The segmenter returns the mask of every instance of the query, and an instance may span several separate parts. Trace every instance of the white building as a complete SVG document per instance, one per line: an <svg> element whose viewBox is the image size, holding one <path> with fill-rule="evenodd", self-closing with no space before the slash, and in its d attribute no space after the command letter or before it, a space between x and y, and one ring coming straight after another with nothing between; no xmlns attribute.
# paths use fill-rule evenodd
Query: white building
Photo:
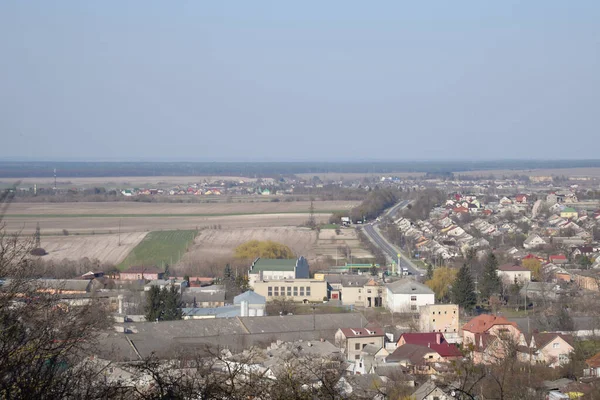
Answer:
<svg viewBox="0 0 600 400"><path fill-rule="evenodd" d="M505 284L512 284L516 282L520 284L531 281L531 271L528 269L518 265L507 264L498 267L497 272L498 275L502 280Z"/></svg>
<svg viewBox="0 0 600 400"><path fill-rule="evenodd" d="M418 312L418 307L431 304L435 304L435 293L428 287L411 279L403 279L386 285L386 307L393 312Z"/></svg>
<svg viewBox="0 0 600 400"><path fill-rule="evenodd" d="M273 259L257 258L253 263L248 272L249 284L252 288L256 282L274 280L297 279L309 279L309 266L307 260L302 256L297 259Z"/></svg>

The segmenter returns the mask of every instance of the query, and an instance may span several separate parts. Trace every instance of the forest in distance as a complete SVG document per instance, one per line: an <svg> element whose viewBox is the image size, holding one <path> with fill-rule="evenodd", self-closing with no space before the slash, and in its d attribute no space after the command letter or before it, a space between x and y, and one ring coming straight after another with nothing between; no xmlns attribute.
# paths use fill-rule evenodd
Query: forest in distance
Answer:
<svg viewBox="0 0 600 400"><path fill-rule="evenodd" d="M548 168L600 168L600 160L491 160L489 161L411 161L383 162L379 161L369 162L364 161L348 162L100 162L0 161L0 178L53 177L55 168L60 177L103 177L146 176L207 176L214 175L227 176L270 177L284 175L319 173L378 173L382 174L401 173L446 173L462 171L543 169Z"/></svg>

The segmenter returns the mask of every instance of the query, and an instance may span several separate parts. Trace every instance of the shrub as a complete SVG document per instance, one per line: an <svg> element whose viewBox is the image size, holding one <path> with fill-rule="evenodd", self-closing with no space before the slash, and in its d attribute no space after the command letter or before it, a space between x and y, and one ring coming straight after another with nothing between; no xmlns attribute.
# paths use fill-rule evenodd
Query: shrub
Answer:
<svg viewBox="0 0 600 400"><path fill-rule="evenodd" d="M37 256L43 256L49 254L42 248L35 248L30 251L31 256L32 255Z"/></svg>

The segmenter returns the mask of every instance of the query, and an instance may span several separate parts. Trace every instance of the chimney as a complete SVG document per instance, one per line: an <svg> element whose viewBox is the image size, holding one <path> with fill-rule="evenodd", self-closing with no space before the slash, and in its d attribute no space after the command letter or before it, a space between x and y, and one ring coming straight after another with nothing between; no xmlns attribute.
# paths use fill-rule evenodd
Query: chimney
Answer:
<svg viewBox="0 0 600 400"><path fill-rule="evenodd" d="M441 343L441 335L442 337L441 333L436 333L436 344L440 345Z"/></svg>

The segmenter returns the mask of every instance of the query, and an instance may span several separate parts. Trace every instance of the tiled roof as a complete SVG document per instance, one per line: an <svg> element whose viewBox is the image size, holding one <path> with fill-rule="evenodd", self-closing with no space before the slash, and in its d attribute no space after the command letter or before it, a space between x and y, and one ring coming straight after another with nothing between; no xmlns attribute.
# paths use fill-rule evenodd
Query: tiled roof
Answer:
<svg viewBox="0 0 600 400"><path fill-rule="evenodd" d="M164 271L159 270L157 267L153 266L132 266L122 272L125 273L140 273L138 274L146 273L150 274L159 273L163 273Z"/></svg>
<svg viewBox="0 0 600 400"><path fill-rule="evenodd" d="M369 328L340 328L346 338L369 337L380 337L385 335L383 329L375 327Z"/></svg>
<svg viewBox="0 0 600 400"><path fill-rule="evenodd" d="M491 328L496 325L509 325L513 326L517 329L517 324L513 322L507 320L505 317L485 314L482 314L472 319L463 326L463 330L465 330L474 333L482 333L486 332Z"/></svg>
<svg viewBox="0 0 600 400"><path fill-rule="evenodd" d="M398 362L406 360L410 361L411 364L419 364L425 362L424 358L426 354L437 351L430 348L423 346L412 344L406 344L399 347L390 355L386 358L386 362Z"/></svg>
<svg viewBox="0 0 600 400"><path fill-rule="evenodd" d="M571 335L564 334L553 332L546 332L544 333L537 333L533 334L533 338L537 349L542 349L556 338L559 337L561 338L570 345L573 346L573 336Z"/></svg>
<svg viewBox="0 0 600 400"><path fill-rule="evenodd" d="M507 272L511 271L515 272L519 271L520 272L524 272L529 271L528 269L518 265L507 264L505 265L499 266L498 269L499 271L503 271Z"/></svg>
<svg viewBox="0 0 600 400"><path fill-rule="evenodd" d="M439 333L403 333L400 339L400 341L403 337L406 344L413 344L431 348L443 357L459 357L463 355L456 346L447 342L443 334ZM440 342L438 345L438 337Z"/></svg>
<svg viewBox="0 0 600 400"><path fill-rule="evenodd" d="M600 367L600 352L590 358L586 360L586 364L591 368L596 368Z"/></svg>

